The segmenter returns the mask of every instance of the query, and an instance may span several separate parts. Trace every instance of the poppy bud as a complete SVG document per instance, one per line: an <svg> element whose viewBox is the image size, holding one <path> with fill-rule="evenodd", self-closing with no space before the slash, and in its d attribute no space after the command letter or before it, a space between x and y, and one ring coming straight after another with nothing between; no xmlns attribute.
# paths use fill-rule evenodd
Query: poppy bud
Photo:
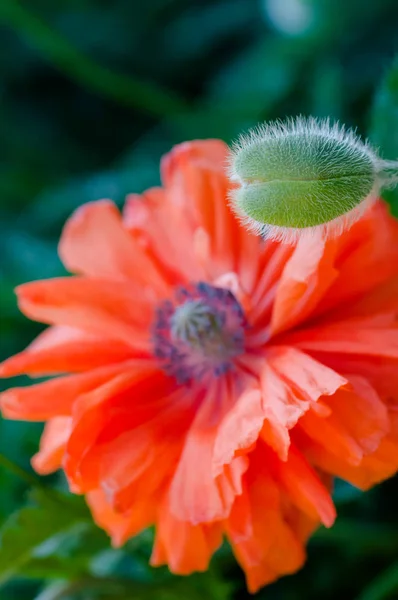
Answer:
<svg viewBox="0 0 398 600"><path fill-rule="evenodd" d="M350 226L379 195L381 188L389 183L396 184L398 163L381 160L373 149L352 131L326 120L299 117L285 121L262 125L242 136L233 146L230 159L229 172L231 180L236 183L231 193L231 202L234 210L247 226L263 236L294 243L301 235L320 229L328 236L337 235Z"/></svg>

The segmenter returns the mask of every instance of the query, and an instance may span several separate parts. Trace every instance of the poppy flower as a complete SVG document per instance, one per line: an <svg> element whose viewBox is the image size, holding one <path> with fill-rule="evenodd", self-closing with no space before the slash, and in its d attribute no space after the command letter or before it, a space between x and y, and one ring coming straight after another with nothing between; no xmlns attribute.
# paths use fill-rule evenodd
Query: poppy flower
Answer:
<svg viewBox="0 0 398 600"><path fill-rule="evenodd" d="M364 489L394 474L398 467L398 226L381 200L375 203L356 224L338 238L326 241L319 232L290 246L256 237L241 226L227 204L230 184L224 170L229 149L219 140L182 143L162 160L162 186L127 198L123 216L109 200L82 205L66 224L59 246L60 258L74 276L24 284L17 289L20 309L30 318L51 325L26 350L2 363L1 375L58 375L47 381L6 391L0 399L3 413L7 418L46 422L39 452L33 459L34 469L44 474L63 467L73 492L85 495L97 523L109 532L116 546L153 524L156 530L151 564L168 564L171 571L181 574L204 570L225 536L246 574L251 592L285 574L295 572L305 561L305 541L320 523L331 527L336 516L331 494L333 476L341 477Z"/></svg>

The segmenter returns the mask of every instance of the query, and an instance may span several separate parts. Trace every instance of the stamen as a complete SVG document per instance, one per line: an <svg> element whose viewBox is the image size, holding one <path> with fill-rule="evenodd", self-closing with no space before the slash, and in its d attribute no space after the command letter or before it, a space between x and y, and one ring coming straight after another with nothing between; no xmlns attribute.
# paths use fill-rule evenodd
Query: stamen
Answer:
<svg viewBox="0 0 398 600"><path fill-rule="evenodd" d="M220 376L233 367L233 359L244 351L246 320L240 304L229 290L215 287L205 283L200 283L190 289L184 288L177 290L175 303L168 300L159 307L153 329L154 354L162 362L162 366L167 373L175 376L180 383L185 383L202 377L209 372L216 376Z"/></svg>

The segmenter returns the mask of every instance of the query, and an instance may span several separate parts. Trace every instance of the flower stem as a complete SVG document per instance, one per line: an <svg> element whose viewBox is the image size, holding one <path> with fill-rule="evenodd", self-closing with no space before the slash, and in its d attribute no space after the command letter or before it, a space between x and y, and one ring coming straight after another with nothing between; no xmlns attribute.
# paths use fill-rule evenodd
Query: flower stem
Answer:
<svg viewBox="0 0 398 600"><path fill-rule="evenodd" d="M11 472L19 478L26 482L29 485L37 486L41 486L42 484L39 478L38 478L26 471L21 467L5 456L4 454L0 453L0 466Z"/></svg>

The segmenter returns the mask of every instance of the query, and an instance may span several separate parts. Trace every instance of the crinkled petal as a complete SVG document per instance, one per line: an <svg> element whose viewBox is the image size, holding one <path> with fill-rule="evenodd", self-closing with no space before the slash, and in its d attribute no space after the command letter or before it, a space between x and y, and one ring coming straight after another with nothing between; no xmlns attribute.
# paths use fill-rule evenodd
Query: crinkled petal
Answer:
<svg viewBox="0 0 398 600"><path fill-rule="evenodd" d="M161 168L163 181L173 203L180 206L180 210L184 211L186 218L192 225L193 231L198 228L202 229L208 234L210 243L209 267L213 279L225 272L235 271L243 266L240 254L239 241L241 235L248 239L252 235L241 228L230 208L227 201L229 182L226 173L226 161L228 149L224 143L218 140L206 140L185 143L175 147L172 151L163 158ZM255 267L258 258L254 255L252 259ZM251 244L256 243L251 239Z"/></svg>
<svg viewBox="0 0 398 600"><path fill-rule="evenodd" d="M262 439L266 441L278 454L282 460L286 460L288 453L290 442L289 430L295 425L298 420L310 407L310 401L307 395L301 394L272 367L272 353L263 368L260 377L261 386L265 419L264 425L261 434Z"/></svg>
<svg viewBox="0 0 398 600"><path fill-rule="evenodd" d="M273 334L288 330L302 322L311 315L320 300L327 292L332 283L338 278L338 272L334 265L335 247L327 243L320 233L312 236L301 238L296 247L291 257L286 263L278 286L272 313L271 329Z"/></svg>
<svg viewBox="0 0 398 600"><path fill-rule="evenodd" d="M70 373L80 372L101 367L128 360L134 356L133 349L128 345L118 340L114 340L88 334L87 332L69 327L55 326L47 329L41 334L23 351L0 364L0 376L7 377L22 374L27 374L33 376L40 376L45 374Z"/></svg>
<svg viewBox="0 0 398 600"><path fill-rule="evenodd" d="M167 279L175 285L180 285L185 281L199 280L206 279L207 273L197 255L193 242L195 234L191 223L187 218L179 203L174 202L174 197L165 190L160 188L153 188L140 195L132 194L127 197L124 209L124 220L128 229L151 253L154 259L168 275Z"/></svg>
<svg viewBox="0 0 398 600"><path fill-rule="evenodd" d="M44 475L51 473L61 468L65 449L71 430L72 421L70 417L55 417L47 422L44 428L40 443L40 451L34 455L31 462L33 467L39 474Z"/></svg>
<svg viewBox="0 0 398 600"><path fill-rule="evenodd" d="M128 282L89 278L72 277L40 281L25 284L17 288L20 309L25 315L34 320L50 324L75 327L94 334L120 340L136 348L149 349L149 337L144 328L149 325L153 312L151 304L151 298L134 285Z"/></svg>
<svg viewBox="0 0 398 600"><path fill-rule="evenodd" d="M151 565L156 566L167 564L171 572L181 575L186 575L196 571L206 571L213 554L222 543L222 524L218 523L198 525L176 519L168 507L165 501L159 508L155 542L151 558Z"/></svg>
<svg viewBox="0 0 398 600"><path fill-rule="evenodd" d="M166 481L171 479L183 447L185 435L194 415L192 404L187 400L186 391L180 389L162 399L162 389L156 389L160 399L143 398L142 402L147 405L147 411L140 410L139 402L135 403L135 422L129 416L127 406L124 412L109 420L106 430L113 429L113 438L105 431L106 439L98 438L96 446L85 457L80 467L83 478L86 471L98 467L101 486L106 492L108 500L119 510L125 511L135 502L135 498L149 496L158 492Z"/></svg>
<svg viewBox="0 0 398 600"><path fill-rule="evenodd" d="M235 455L241 451L249 449L257 439L264 423L264 411L262 399L262 395L259 389L250 389L242 393L234 405L221 422L215 437L213 458L212 471L215 476L222 472L224 465L230 464Z"/></svg>
<svg viewBox="0 0 398 600"><path fill-rule="evenodd" d="M226 389L220 389L215 384L207 393L187 434L184 447L171 484L170 493L170 504L173 515L177 518L195 524L222 519L228 515L236 495L241 494L241 478L247 467L247 459L239 456L232 459L230 463L225 465L221 473L215 476L213 469L214 451L215 441L217 437L219 423L227 413L233 399L229 398Z"/></svg>
<svg viewBox="0 0 398 600"><path fill-rule="evenodd" d="M298 433L304 432L306 437L302 445L311 461L326 471L344 478L343 472L356 474L360 481L362 471L366 473L368 469L365 465L373 465L374 470L378 464L381 471L379 480L383 479L385 472L390 473L398 463L398 458L392 459L382 452L379 456L380 448L385 446L385 440L390 439L391 419L386 405L366 380L357 376L349 376L353 390L341 390L329 402L331 414L325 417L315 414L311 411L305 415L299 424ZM372 476L376 481L377 475L373 472ZM351 476L348 480L353 481Z"/></svg>
<svg viewBox="0 0 398 600"><path fill-rule="evenodd" d="M158 500L154 498L150 500L146 497L144 501L138 498L133 507L129 512L125 513L116 512L107 500L105 494L100 488L87 493L86 499L93 516L94 521L110 535L113 547L118 547L122 545L131 537L136 535L154 523L156 516Z"/></svg>
<svg viewBox="0 0 398 600"><path fill-rule="evenodd" d="M328 489L323 484L318 475L303 456L294 445L291 445L288 458L286 462L275 461L275 467L280 484L295 505L312 519L319 520L327 527L331 527L335 521L336 515L336 511Z"/></svg>
<svg viewBox="0 0 398 600"><path fill-rule="evenodd" d="M321 396L331 396L339 389L348 385L347 379L331 369L296 348L279 346L272 349L269 359L272 367L284 381L291 385L301 396L311 402L317 402Z"/></svg>
<svg viewBox="0 0 398 600"><path fill-rule="evenodd" d="M326 472L349 482L359 488L365 490L382 481L395 475L398 471L398 442L396 437L386 436L380 443L379 447L372 454L365 456L359 464L355 465L351 464L345 459L340 457L321 444L313 441L307 442L307 454L311 462L315 464Z"/></svg>
<svg viewBox="0 0 398 600"><path fill-rule="evenodd" d="M338 372L354 373L368 380L383 400L390 398L394 398L398 399L398 359L369 355L317 352L313 353L317 360L322 361L330 367Z"/></svg>
<svg viewBox="0 0 398 600"><path fill-rule="evenodd" d="M109 436L112 432L108 426L118 401L124 405L130 400L131 411L133 412L134 402L134 395L153 389L161 381L162 375L152 365L136 364L92 391L82 395L78 399L73 408L73 429L67 445L64 466L65 471L74 490L89 490L99 486L98 477L99 477L98 464L92 464L92 470L86 470L83 477L80 469L84 458L89 452L102 432L107 429Z"/></svg>
<svg viewBox="0 0 398 600"><path fill-rule="evenodd" d="M111 201L103 200L83 205L74 213L65 226L59 245L59 254L67 269L72 272L99 278L107 278L111 280L119 278L127 278L138 284L149 286L160 293L167 293L168 287L150 259L132 237L124 226L118 209Z"/></svg>
<svg viewBox="0 0 398 600"><path fill-rule="evenodd" d="M341 353L354 354L392 358L398 358L398 321L391 323L392 315L386 315L390 322L390 326L382 326L380 317L368 318L363 320L357 319L329 323L290 334L286 341L302 349L311 351L321 351L331 353ZM381 320L385 323L386 317Z"/></svg>
<svg viewBox="0 0 398 600"><path fill-rule="evenodd" d="M388 214L390 210L388 204L380 200L372 205L360 220L353 225L350 229L334 240L328 243L339 246L336 252L335 267L339 273L338 277L329 288L320 305L318 312L324 314L334 308L344 307L357 300L398 274L398 222Z"/></svg>
<svg viewBox="0 0 398 600"><path fill-rule="evenodd" d="M249 323L259 329L263 327L269 328L269 324L273 309L274 302L278 288L281 275L285 267L286 262L292 254L295 249L289 245L281 244L267 240L264 244L261 257L258 277L251 296L251 305L247 313ZM267 332L267 341L271 333Z"/></svg>
<svg viewBox="0 0 398 600"><path fill-rule="evenodd" d="M266 472L266 462L260 452L256 452L242 495L237 497L229 517L226 523L226 532L233 549L234 553L245 572L249 591L254 593L262 586L275 580L283 575L295 572L303 565L305 558L305 553L303 545L284 518L283 513L282 497L275 482Z"/></svg>
<svg viewBox="0 0 398 600"><path fill-rule="evenodd" d="M86 373L55 378L38 384L27 387L12 388L0 394L0 405L5 418L35 421L43 421L58 416L70 416L72 412L74 403L79 396L97 388L113 377L129 369L134 362L129 362L93 370Z"/></svg>

